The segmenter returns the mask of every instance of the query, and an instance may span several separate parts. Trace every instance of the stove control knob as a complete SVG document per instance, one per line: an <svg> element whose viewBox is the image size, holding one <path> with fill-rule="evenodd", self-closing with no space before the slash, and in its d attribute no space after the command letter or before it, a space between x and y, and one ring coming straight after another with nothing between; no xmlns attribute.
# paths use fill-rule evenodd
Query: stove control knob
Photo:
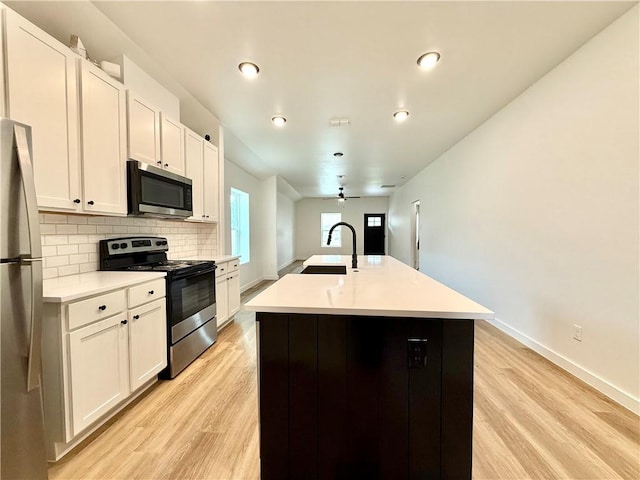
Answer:
<svg viewBox="0 0 640 480"><path fill-rule="evenodd" d="M162 242L161 241L157 241L155 242L157 246L163 245L162 244Z"/></svg>
<svg viewBox="0 0 640 480"><path fill-rule="evenodd" d="M167 241L165 240L166 241L162 241L162 245L167 245Z"/></svg>
<svg viewBox="0 0 640 480"><path fill-rule="evenodd" d="M112 243L111 248L115 250L120 248L120 245L116 243L117 244L113 244Z"/></svg>
<svg viewBox="0 0 640 480"><path fill-rule="evenodd" d="M128 245L126 244L128 243L121 243L120 246L121 249L126 249Z"/></svg>

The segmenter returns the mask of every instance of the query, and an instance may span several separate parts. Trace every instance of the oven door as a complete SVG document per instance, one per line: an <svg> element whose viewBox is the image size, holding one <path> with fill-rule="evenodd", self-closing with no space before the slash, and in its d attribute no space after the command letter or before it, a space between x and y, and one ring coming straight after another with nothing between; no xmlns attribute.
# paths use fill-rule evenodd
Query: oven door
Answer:
<svg viewBox="0 0 640 480"><path fill-rule="evenodd" d="M177 276L172 277L168 283L168 336L172 345L214 318L216 313L215 296L215 265L214 267L192 274L183 277Z"/></svg>

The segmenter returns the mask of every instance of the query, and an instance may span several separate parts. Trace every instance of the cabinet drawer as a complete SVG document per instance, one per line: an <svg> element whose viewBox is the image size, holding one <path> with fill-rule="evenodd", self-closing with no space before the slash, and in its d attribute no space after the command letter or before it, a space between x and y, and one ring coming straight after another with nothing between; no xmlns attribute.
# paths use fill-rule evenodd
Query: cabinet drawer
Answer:
<svg viewBox="0 0 640 480"><path fill-rule="evenodd" d="M217 267L216 272L216 277L224 276L228 273L229 269L229 262L216 262Z"/></svg>
<svg viewBox="0 0 640 480"><path fill-rule="evenodd" d="M126 309L126 300L124 290L121 290L72 303L68 305L68 313L69 331L93 322L97 320L104 319L122 312Z"/></svg>
<svg viewBox="0 0 640 480"><path fill-rule="evenodd" d="M128 289L128 307L132 308L150 301L162 298L166 295L166 283L164 278L156 280L132 287Z"/></svg>
<svg viewBox="0 0 640 480"><path fill-rule="evenodd" d="M234 259L236 260L229 261L228 264L228 272L226 273L231 273L237 271L239 268L240 260L238 259Z"/></svg>

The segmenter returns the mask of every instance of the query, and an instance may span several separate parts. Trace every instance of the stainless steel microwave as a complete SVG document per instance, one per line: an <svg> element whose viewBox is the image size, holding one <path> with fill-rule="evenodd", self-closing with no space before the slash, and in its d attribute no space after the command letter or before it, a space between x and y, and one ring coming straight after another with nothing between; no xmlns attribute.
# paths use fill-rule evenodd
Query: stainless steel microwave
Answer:
<svg viewBox="0 0 640 480"><path fill-rule="evenodd" d="M129 160L127 163L128 215L139 215L169 218L175 217L182 218L190 217L193 213L192 198L192 180L188 178L169 172L157 167L135 160Z"/></svg>

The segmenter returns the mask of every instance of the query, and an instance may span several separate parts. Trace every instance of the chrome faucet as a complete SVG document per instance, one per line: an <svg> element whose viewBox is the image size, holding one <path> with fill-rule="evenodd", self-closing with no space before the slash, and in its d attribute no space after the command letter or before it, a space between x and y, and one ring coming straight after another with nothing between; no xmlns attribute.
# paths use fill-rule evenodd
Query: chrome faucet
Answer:
<svg viewBox="0 0 640 480"><path fill-rule="evenodd" d="M353 226L345 222L338 222L330 228L328 235L327 245L330 245L333 231L336 227L341 226L346 226L351 230L352 234L353 243L352 264L352 268L355 269L357 268L356 242L356 234L355 230Z"/></svg>

